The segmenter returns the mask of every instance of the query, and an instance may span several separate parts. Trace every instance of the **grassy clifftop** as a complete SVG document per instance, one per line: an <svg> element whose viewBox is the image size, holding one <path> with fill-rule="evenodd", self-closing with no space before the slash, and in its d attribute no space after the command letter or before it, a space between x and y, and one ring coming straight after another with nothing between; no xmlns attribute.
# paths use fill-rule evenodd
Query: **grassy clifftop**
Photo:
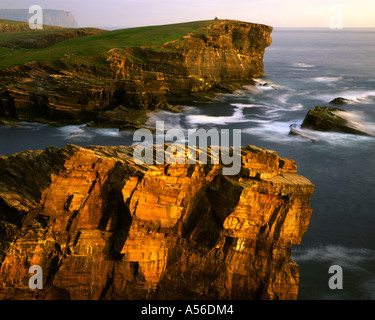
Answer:
<svg viewBox="0 0 375 320"><path fill-rule="evenodd" d="M60 58L66 55L70 55L69 63L80 64L95 64L100 63L102 56L109 50L116 47L160 46L168 42L180 39L190 33L198 32L214 22L213 20L200 21L167 25L142 27L125 29L106 32L102 30L95 33L69 39L47 47L30 49L26 46L19 45L16 47L9 45L16 40L20 44L30 42L30 37L36 43L48 34L51 38L52 35L58 36L69 29L52 30L38 31L39 32L0 33L0 67L10 67L32 61L44 61L56 58ZM83 30L81 29L71 29L74 30Z"/></svg>
<svg viewBox="0 0 375 320"><path fill-rule="evenodd" d="M0 19L0 33L7 32L13 32L11 33L18 32L25 32L30 31L29 23L20 21L4 19ZM62 28L60 27L46 25L44 25L44 30L57 30ZM40 30L35 30L38 31Z"/></svg>
<svg viewBox="0 0 375 320"><path fill-rule="evenodd" d="M201 21L167 25L132 28L113 31L107 31L96 29L74 29L45 30L36 32L0 33L0 117L7 119L40 120L75 123L89 122L100 126L139 127L139 121L147 110L168 109L186 99L211 99L217 92L232 92L242 85L251 83L251 79L264 73L263 54L272 41L271 37L272 27L263 25L231 20L206 20Z"/></svg>

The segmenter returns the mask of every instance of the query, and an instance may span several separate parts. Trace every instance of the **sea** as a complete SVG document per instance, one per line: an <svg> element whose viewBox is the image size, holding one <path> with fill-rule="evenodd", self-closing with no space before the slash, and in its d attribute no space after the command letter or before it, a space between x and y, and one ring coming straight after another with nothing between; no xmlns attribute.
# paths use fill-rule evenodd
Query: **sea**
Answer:
<svg viewBox="0 0 375 320"><path fill-rule="evenodd" d="M158 120L165 122L165 127L183 129L242 129L241 144L249 144L277 151L280 156L296 160L298 167L298 173L308 178L316 187L310 203L313 213L309 227L300 244L293 245L292 258L300 265L300 284L298 300L375 300L375 138L341 133L312 131L300 129L313 140L289 134L291 123L299 128L308 111L316 106L325 106L336 97L350 99L352 103L338 107L350 112L349 120L366 130L375 133L375 29L275 29L272 34L273 43L266 51L264 58L265 71L264 76L257 78L254 86L245 86L233 94L220 94L214 102L189 102L181 106L181 114L162 111L151 113L149 122L151 126ZM0 125L0 154L6 155L25 150L42 149L51 145L61 147L69 143L82 146L93 145L133 145L133 132L114 129L91 128L84 125L53 126L36 123L21 123L17 126ZM338 266L341 272L332 272L331 266ZM332 282L343 286L331 286Z"/></svg>

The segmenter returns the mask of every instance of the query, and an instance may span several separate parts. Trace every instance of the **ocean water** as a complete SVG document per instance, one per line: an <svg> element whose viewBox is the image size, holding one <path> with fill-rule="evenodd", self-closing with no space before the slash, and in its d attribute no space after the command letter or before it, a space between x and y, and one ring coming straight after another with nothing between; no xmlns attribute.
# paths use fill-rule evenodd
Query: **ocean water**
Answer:
<svg viewBox="0 0 375 320"><path fill-rule="evenodd" d="M280 156L294 159L297 163L299 173L312 181L316 187L310 204L314 209L309 227L300 245L293 245L292 257L301 267L299 299L375 299L375 138L345 134L303 131L316 140L315 142L296 136L289 135L289 126L293 124L300 125L309 109L328 104L333 98L340 97L352 99L353 103L339 107L350 112L350 120L375 134L375 29L347 29L339 30L317 29L275 29L272 35L273 43L267 50L264 58L265 68L264 76L256 80L256 86L246 86L234 94L223 94L213 103L190 103L182 106L183 113L179 114L162 111L152 114L150 118L151 124L157 120L164 120L167 128L179 128L184 130L197 128L242 129L242 145L250 144L277 151ZM50 145L61 147L68 143L84 146L92 144L105 145L132 145L132 132L120 132L115 129L93 129L83 125L55 127L33 123L21 123L18 127L0 126L0 154L8 154L29 149L40 149ZM343 289L330 290L328 283L331 276L328 269L333 265L340 265L343 271Z"/></svg>

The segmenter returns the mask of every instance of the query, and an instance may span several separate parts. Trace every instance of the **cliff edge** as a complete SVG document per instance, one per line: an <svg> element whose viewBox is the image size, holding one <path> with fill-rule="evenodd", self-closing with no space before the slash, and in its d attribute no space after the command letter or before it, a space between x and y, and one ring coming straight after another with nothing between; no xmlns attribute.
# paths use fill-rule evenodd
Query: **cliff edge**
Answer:
<svg viewBox="0 0 375 320"><path fill-rule="evenodd" d="M292 244L299 244L308 227L312 212L309 203L315 187L309 180L297 174L297 167L294 161L279 157L275 152L251 146L241 147L242 171L236 176L222 176L222 164L176 165L138 165L132 160L133 147L110 147L92 146L85 148L69 145L61 149L50 147L43 151L27 151L0 158L0 299L297 299L300 267L290 258ZM30 275L28 271L33 264L43 268L43 290L31 290L28 285Z"/></svg>
<svg viewBox="0 0 375 320"><path fill-rule="evenodd" d="M31 50L13 51L5 56L7 60L0 61L0 76L2 80L0 87L0 119L17 121L22 120L65 123L80 123L89 122L93 126L130 127L139 127L145 124L146 112L151 110L166 109L174 110L173 106L187 99L211 99L217 92L232 92L242 85L251 83L253 78L263 75L263 54L272 41L270 35L273 27L231 20L213 20L170 25L119 30L67 40L53 46Z"/></svg>

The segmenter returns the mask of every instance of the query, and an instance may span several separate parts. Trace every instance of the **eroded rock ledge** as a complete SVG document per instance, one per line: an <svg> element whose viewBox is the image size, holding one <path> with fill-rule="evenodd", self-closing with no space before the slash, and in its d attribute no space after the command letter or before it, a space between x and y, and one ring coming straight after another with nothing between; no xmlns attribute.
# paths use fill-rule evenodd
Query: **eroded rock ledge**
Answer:
<svg viewBox="0 0 375 320"><path fill-rule="evenodd" d="M232 92L242 85L251 83L252 78L263 75L263 54L272 41L270 35L273 27L231 20L216 21L196 33L190 33L182 38L157 46L114 48L95 57L89 57L98 64L88 65L71 64L70 60L74 53L68 54L56 61L30 62L16 67L0 70L0 119L66 123L78 123L89 122L93 126L130 127L140 128L146 121L145 112L161 109L169 109L185 99L210 99L219 92Z"/></svg>
<svg viewBox="0 0 375 320"><path fill-rule="evenodd" d="M110 147L92 146L85 148L69 145L61 149L50 147L43 151L28 151L0 158L0 280L0 299L296 299L299 285L299 266L290 258L291 246L300 242L308 227L312 212L309 203L315 187L309 180L296 173L297 167L294 161L280 157L274 152L252 146L242 147L242 171L236 176L222 176L222 165L136 165L132 157L133 147ZM32 265L39 265L43 268L44 290L30 290L28 268Z"/></svg>

